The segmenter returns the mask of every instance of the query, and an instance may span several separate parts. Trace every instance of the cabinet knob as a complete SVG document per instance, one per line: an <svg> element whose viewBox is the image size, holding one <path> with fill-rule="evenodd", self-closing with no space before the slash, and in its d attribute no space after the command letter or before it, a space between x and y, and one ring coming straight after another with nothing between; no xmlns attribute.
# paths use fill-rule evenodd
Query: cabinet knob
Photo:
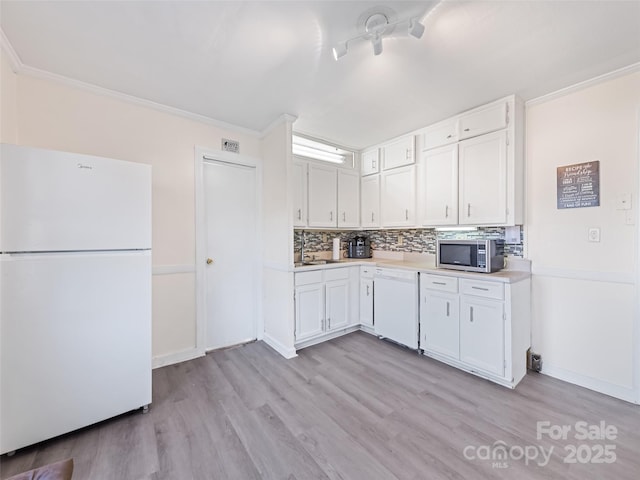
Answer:
<svg viewBox="0 0 640 480"><path fill-rule="evenodd" d="M207 258L206 263L208 265L210 265L214 263L214 260L211 258Z"/></svg>
<svg viewBox="0 0 640 480"><path fill-rule="evenodd" d="M471 131L469 130L471 129L467 128L463 130L466 132Z"/></svg>

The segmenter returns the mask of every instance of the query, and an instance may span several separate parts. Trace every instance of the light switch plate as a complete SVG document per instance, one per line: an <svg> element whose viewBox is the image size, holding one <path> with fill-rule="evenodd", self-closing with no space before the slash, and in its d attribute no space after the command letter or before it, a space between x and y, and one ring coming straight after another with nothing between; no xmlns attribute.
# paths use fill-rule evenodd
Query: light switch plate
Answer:
<svg viewBox="0 0 640 480"><path fill-rule="evenodd" d="M588 241L591 242L600 242L600 228L594 227L588 229Z"/></svg>

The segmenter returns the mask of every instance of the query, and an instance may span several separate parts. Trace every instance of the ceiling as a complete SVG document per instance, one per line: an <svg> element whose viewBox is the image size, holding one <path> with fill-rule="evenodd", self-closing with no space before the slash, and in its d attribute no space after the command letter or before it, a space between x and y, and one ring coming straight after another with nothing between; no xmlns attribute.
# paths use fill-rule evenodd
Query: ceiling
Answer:
<svg viewBox="0 0 640 480"><path fill-rule="evenodd" d="M294 130L352 148L362 149L514 92L527 100L640 61L640 1L423 1L419 2L321 1L0 1L0 22L3 32L23 65L260 132L284 113L298 116ZM381 9L397 20L420 16L427 29L420 40L407 36L406 27L396 26L392 37L383 39L383 54L374 57L369 41L350 42L348 54L336 62L330 51L335 44L362 33L362 24L367 14Z"/></svg>

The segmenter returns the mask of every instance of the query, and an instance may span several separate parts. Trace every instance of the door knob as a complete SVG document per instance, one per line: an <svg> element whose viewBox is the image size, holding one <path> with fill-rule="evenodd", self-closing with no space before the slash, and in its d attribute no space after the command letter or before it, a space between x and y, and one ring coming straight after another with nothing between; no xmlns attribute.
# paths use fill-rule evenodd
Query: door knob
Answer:
<svg viewBox="0 0 640 480"><path fill-rule="evenodd" d="M209 265L213 264L214 260L211 258L206 258L208 259L206 261L207 265Z"/></svg>

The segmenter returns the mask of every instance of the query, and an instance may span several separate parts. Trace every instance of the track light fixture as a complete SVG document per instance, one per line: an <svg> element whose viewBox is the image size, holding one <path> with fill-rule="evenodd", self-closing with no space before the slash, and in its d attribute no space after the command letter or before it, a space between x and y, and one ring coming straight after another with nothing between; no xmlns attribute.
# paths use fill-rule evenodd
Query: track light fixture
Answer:
<svg viewBox="0 0 640 480"><path fill-rule="evenodd" d="M356 36L339 43L332 49L333 55L336 61L347 54L348 50L348 44L356 40L368 40L372 42L374 56L380 55L383 49L382 42L383 36L391 32L396 25L407 24L407 31L408 35L417 39L421 38L425 30L425 26L416 18L405 19L393 22L390 22L387 16L383 13L374 13L366 19L364 25L365 33Z"/></svg>

